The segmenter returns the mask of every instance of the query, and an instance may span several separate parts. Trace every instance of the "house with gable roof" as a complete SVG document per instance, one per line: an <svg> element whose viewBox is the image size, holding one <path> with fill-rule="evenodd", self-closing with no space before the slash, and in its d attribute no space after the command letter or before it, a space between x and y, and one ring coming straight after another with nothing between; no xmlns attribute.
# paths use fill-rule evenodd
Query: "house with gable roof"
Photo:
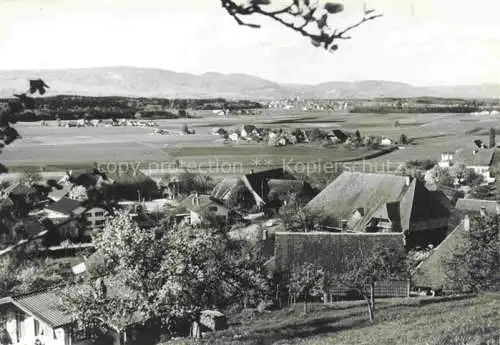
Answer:
<svg viewBox="0 0 500 345"><path fill-rule="evenodd" d="M485 182L493 182L496 180L492 174L491 168L496 150L495 148L482 148L476 147L473 149L465 148L457 150L453 158L453 165L464 165L468 169L472 169L475 173L484 177Z"/></svg>
<svg viewBox="0 0 500 345"><path fill-rule="evenodd" d="M409 246L418 245L437 244L445 238L447 232L450 210L442 203L443 198L438 197L439 191L428 191L423 182L411 177L388 174L383 174L352 172L344 172L307 204L304 209L316 219L317 225L328 231L341 232L356 232L381 233L401 232L405 234Z"/></svg>
<svg viewBox="0 0 500 345"><path fill-rule="evenodd" d="M9 341L14 345L36 344L37 340L46 345L64 345L97 344L90 340L89 336L91 332L98 337L99 344L108 345L124 345L155 344L157 335L153 330L142 327L139 323L141 317L138 311L129 315L101 320L105 326L99 329L94 329L83 332L76 329L73 316L61 308L62 303L59 288L9 296L0 299L0 329L4 329ZM119 282L104 278L103 280L105 288L103 293L112 298L116 296L134 298L132 291Z"/></svg>
<svg viewBox="0 0 500 345"><path fill-rule="evenodd" d="M279 169L273 169L256 172L251 172L240 177L231 177L225 178L215 186L211 194L212 199L225 205L229 208L239 205L245 208L249 209L253 207L260 209L264 208L271 200L276 198L285 201L293 195L305 195L310 196L313 192L311 186L307 183L297 180L288 172L281 168Z"/></svg>

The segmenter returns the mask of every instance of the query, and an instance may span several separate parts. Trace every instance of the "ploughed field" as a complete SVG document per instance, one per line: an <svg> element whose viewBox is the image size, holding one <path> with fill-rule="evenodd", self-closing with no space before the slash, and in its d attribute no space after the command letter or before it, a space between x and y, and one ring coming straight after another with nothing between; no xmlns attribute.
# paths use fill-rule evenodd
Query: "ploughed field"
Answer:
<svg viewBox="0 0 500 345"><path fill-rule="evenodd" d="M298 169L306 169L301 164L314 165L362 158L375 152L368 149L326 148L316 144L305 144L282 147L271 147L261 143L236 143L224 144L222 138L212 134L213 130L222 127L229 131L248 124L269 128L304 128L341 129L347 131L359 130L362 135L382 135L397 141L402 133L415 140L412 145L368 161L380 167L390 166L395 167L404 161L420 159L438 159L443 151L453 151L461 147L470 147L474 139L488 140L489 128L494 127L500 128L500 116L477 116L466 114L346 114L338 113L265 110L261 115L217 116L211 113L203 113L199 118L187 119L162 120L156 121L168 134L153 134L153 128L129 127L59 127L53 122L46 128L37 123L19 123L15 126L23 138L4 149L0 157L4 164L14 169L29 166L45 166L47 171L97 162L131 162L145 169L161 168L166 169L179 165L189 168L213 169L217 166L225 169L216 170L222 174L226 170L278 167L288 164ZM184 123L197 132L193 135L180 135ZM397 120L401 126L394 126Z"/></svg>

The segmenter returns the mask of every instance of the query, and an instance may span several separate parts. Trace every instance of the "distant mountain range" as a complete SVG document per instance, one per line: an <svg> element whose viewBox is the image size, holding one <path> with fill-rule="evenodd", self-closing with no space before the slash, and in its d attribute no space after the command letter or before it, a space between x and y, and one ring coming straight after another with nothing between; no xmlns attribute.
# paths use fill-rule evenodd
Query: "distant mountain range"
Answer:
<svg viewBox="0 0 500 345"><path fill-rule="evenodd" d="M200 75L174 72L160 69L125 67L100 67L96 68L49 70L0 71L0 97L10 97L14 93L26 89L27 79L40 77L46 81L50 88L48 95L64 94L69 95L104 96L162 97L195 98L209 98L220 97L234 99L248 99L265 100L292 97L327 99L362 99L382 97L426 97L465 98L500 98L500 84L418 87L404 83L385 81L329 82L316 85L291 85L281 84L253 76L242 74L207 73Z"/></svg>

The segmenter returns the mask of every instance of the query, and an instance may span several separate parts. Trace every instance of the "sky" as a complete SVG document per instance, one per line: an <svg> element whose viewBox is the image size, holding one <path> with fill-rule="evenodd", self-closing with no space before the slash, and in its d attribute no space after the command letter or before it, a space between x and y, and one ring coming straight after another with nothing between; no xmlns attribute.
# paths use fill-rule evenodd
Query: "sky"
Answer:
<svg viewBox="0 0 500 345"><path fill-rule="evenodd" d="M383 80L399 81L421 86L493 83L500 83L500 0L490 0L367 0L368 6L376 9L383 17L367 23L352 31L352 40L339 41L339 50L332 54L315 47L305 38L288 28L266 18L247 18L262 25L261 30L240 26L221 8L219 0L0 0L0 70L76 68L108 66L150 67L197 74L208 72L244 73L283 83L315 84L328 81ZM360 19L364 0L340 0L346 9L330 24L340 29ZM273 0L283 3L287 0Z"/></svg>

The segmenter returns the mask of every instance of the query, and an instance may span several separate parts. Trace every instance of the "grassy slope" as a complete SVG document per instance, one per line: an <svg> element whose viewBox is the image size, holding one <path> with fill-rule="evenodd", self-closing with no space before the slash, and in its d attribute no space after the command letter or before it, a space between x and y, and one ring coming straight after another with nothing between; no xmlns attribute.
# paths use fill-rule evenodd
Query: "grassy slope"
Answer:
<svg viewBox="0 0 500 345"><path fill-rule="evenodd" d="M329 344L348 345L370 345L374 344L393 345L496 345L500 343L500 294L486 294L475 298L420 305L391 301L379 302L375 325L367 322L365 306L356 303L340 304L328 307L321 305L314 305L314 311L305 316L301 315L302 308L300 304L293 310L281 310L260 316L257 320L249 321L240 320L228 329L208 336L202 343L206 344L257 345L277 344L282 345L325 345ZM192 343L184 339L168 343L178 345Z"/></svg>

